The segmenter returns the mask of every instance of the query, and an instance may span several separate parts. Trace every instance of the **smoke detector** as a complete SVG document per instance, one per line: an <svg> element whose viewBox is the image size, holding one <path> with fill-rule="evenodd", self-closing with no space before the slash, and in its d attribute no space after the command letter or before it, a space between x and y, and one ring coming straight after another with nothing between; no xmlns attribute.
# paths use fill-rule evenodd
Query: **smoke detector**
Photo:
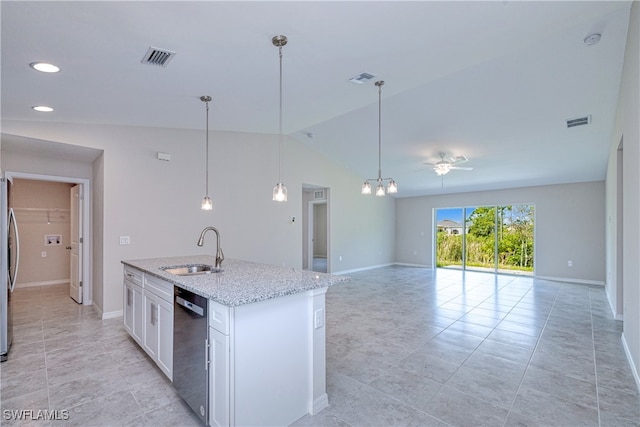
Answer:
<svg viewBox="0 0 640 427"><path fill-rule="evenodd" d="M585 37L583 41L587 46L591 46L596 44L600 41L601 37L601 33L591 33Z"/></svg>

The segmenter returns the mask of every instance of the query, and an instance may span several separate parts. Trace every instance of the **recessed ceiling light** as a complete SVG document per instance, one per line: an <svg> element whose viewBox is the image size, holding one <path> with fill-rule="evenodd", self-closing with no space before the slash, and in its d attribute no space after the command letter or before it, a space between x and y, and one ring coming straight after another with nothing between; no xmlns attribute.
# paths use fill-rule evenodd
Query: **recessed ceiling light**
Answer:
<svg viewBox="0 0 640 427"><path fill-rule="evenodd" d="M39 112L51 112L55 110L51 107L45 106L33 106L32 109Z"/></svg>
<svg viewBox="0 0 640 427"><path fill-rule="evenodd" d="M60 68L53 64L41 62L34 62L30 64L30 67L38 71L48 73L56 73L60 71Z"/></svg>

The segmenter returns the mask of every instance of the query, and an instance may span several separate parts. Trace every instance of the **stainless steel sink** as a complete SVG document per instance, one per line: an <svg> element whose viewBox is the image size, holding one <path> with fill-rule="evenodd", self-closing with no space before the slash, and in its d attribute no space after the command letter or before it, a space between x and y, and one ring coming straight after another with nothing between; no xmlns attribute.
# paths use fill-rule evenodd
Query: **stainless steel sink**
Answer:
<svg viewBox="0 0 640 427"><path fill-rule="evenodd" d="M210 265L202 264L188 264L190 265L173 266L160 268L168 273L180 276L186 276L208 274L221 272L223 270Z"/></svg>

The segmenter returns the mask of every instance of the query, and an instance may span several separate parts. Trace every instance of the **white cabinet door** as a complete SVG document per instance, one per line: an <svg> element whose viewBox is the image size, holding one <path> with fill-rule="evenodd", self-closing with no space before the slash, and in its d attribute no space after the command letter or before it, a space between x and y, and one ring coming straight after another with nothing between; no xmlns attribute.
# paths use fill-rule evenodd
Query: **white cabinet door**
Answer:
<svg viewBox="0 0 640 427"><path fill-rule="evenodd" d="M230 426L230 377L229 336L225 335L211 327L209 329L210 358L209 369L209 382L210 386L209 401L209 423L213 426Z"/></svg>
<svg viewBox="0 0 640 427"><path fill-rule="evenodd" d="M157 301L158 313L157 317L158 331L158 340L157 363L163 372L172 380L173 362L173 305L160 298Z"/></svg>
<svg viewBox="0 0 640 427"><path fill-rule="evenodd" d="M143 332L143 296L142 287L135 285L132 285L133 301L133 314L132 335L135 340L140 343L142 342Z"/></svg>
<svg viewBox="0 0 640 427"><path fill-rule="evenodd" d="M155 295L145 291L143 295L144 303L144 318L143 325L144 323L143 346L144 348L152 359L157 361L158 343L158 299Z"/></svg>
<svg viewBox="0 0 640 427"><path fill-rule="evenodd" d="M123 316L124 324L125 328L130 335L134 334L133 333L133 314L134 302L133 285L125 279L123 288L124 294L123 306L124 310Z"/></svg>

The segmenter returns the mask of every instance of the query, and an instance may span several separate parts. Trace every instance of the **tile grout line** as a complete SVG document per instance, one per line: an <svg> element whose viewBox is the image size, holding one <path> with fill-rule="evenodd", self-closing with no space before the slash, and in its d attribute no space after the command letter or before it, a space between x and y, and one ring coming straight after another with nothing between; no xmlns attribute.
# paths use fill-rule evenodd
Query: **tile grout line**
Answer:
<svg viewBox="0 0 640 427"><path fill-rule="evenodd" d="M537 350L540 341L543 335L552 312L556 305L558 297L556 293L553 304L546 319L539 336L528 360L523 374L513 399L508 410L508 413L502 426L505 427L508 419L512 412L514 404L521 389L530 366L531 361L535 354ZM533 284L529 291L534 288Z"/></svg>
<svg viewBox="0 0 640 427"><path fill-rule="evenodd" d="M592 354L594 365L594 370L596 393L596 404L598 419L598 426L602 426L600 408L598 379L597 370L597 364L595 346L595 338L593 316L593 303L590 288L588 292L589 298L589 307L591 326L592 350Z"/></svg>

